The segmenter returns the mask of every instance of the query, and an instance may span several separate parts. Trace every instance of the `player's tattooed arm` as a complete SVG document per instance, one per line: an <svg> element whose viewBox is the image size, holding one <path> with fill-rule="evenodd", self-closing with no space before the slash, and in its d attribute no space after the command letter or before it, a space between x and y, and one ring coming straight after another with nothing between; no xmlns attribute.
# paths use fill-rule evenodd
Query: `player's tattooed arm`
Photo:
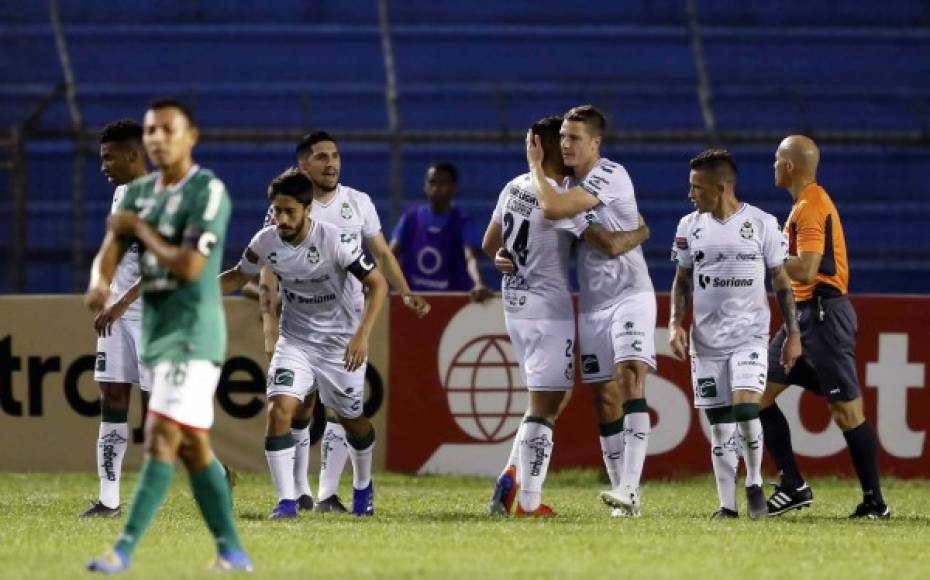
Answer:
<svg viewBox="0 0 930 580"><path fill-rule="evenodd" d="M274 351L279 334L280 303L278 299L278 281L276 276L270 268L266 266L261 269L259 277L259 306L261 317L265 351L270 358Z"/></svg>
<svg viewBox="0 0 930 580"><path fill-rule="evenodd" d="M640 225L637 229L630 231L609 231L597 223L593 223L585 229L582 235L582 239L589 243L602 253L612 257L621 255L639 246L649 238L651 231L640 216Z"/></svg>
<svg viewBox="0 0 930 580"><path fill-rule="evenodd" d="M534 183L539 193L539 201L545 218L552 220L567 218L576 215L597 205L599 199L581 187L576 186L562 193L558 193L548 180L543 163L543 150L539 136L534 135L530 129L527 134L526 142L527 158L530 172Z"/></svg>
<svg viewBox="0 0 930 580"><path fill-rule="evenodd" d="M683 326L683 322L692 299L693 287L693 270L678 265L673 283L671 295L671 310L669 326L669 342L674 356L683 361L686 357L688 345L688 335Z"/></svg>
<svg viewBox="0 0 930 580"><path fill-rule="evenodd" d="M801 335L794 296L791 287L791 280L784 266L777 266L769 270L777 300L787 331L787 336L782 348L781 357L781 362L786 371L790 370L802 353Z"/></svg>

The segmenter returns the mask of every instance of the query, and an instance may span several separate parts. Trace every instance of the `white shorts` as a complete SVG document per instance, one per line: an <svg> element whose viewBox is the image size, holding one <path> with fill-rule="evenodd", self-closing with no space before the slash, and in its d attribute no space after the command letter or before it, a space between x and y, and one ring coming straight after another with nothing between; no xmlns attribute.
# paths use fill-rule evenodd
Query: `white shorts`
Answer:
<svg viewBox="0 0 930 580"><path fill-rule="evenodd" d="M193 360L184 362L163 361L158 363L151 369L152 377L152 391L149 407L150 412L170 419L184 426L204 430L208 429L212 426L214 418L214 409L213 400L222 368L220 364L204 360Z"/></svg>
<svg viewBox="0 0 930 580"><path fill-rule="evenodd" d="M691 355L691 369L695 408L711 408L732 405L732 391L747 390L762 393L765 388L768 365L767 347L761 346L735 352L727 358L702 358L695 355Z"/></svg>
<svg viewBox="0 0 930 580"><path fill-rule="evenodd" d="M574 384L574 358L575 324L573 320L558 320L506 318L506 326L509 334L514 355L519 363L524 382L529 390L570 390Z"/></svg>
<svg viewBox="0 0 930 580"><path fill-rule="evenodd" d="M341 417L351 419L359 417L363 411L365 376L367 363L352 372L345 370L343 360L344 350L323 350L281 335L278 340L270 365L267 384L267 396L286 395L302 400L314 390L318 390L320 399L325 407L334 411Z"/></svg>
<svg viewBox="0 0 930 580"><path fill-rule="evenodd" d="M647 363L651 369L656 370L655 338L656 312L656 299L654 293L646 292L626 297L609 307L592 312L579 312L579 328L582 380L586 383L602 382L615 379L614 366L620 362L638 360Z"/></svg>
<svg viewBox="0 0 930 580"><path fill-rule="evenodd" d="M142 320L128 320L124 318L119 318L111 325L111 335L104 337L98 337L94 379L97 382L138 384L143 391L151 391L151 378L148 371L141 363L142 342L141 337Z"/></svg>

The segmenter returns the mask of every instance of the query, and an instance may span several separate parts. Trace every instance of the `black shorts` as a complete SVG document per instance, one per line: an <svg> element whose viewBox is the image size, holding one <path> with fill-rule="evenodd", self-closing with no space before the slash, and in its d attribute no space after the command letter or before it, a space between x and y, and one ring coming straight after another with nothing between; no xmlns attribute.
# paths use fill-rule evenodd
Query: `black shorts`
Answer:
<svg viewBox="0 0 930 580"><path fill-rule="evenodd" d="M785 373L780 361L782 346L788 334L783 325L769 344L768 380L784 384L795 384L811 390L831 401L851 401L861 396L855 358L857 319L855 311L847 296L829 298L817 298L797 304L801 334L803 354L789 373Z"/></svg>

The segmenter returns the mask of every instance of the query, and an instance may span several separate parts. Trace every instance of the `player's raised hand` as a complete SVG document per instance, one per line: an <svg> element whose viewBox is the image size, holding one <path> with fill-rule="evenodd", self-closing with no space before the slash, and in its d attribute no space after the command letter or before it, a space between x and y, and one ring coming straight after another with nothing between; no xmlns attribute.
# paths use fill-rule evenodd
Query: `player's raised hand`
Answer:
<svg viewBox="0 0 930 580"><path fill-rule="evenodd" d="M509 251L502 247L495 254L494 264L497 270L505 274L512 274L517 270L512 256Z"/></svg>
<svg viewBox="0 0 930 580"><path fill-rule="evenodd" d="M354 371L364 364L367 358L368 350L368 336L356 333L349 342L346 348L343 359L345 369L350 372Z"/></svg>
<svg viewBox="0 0 930 580"><path fill-rule="evenodd" d="M532 130L528 130L526 138L526 154L528 163L531 167L535 165L541 165L543 158L543 150L541 145L541 141L539 136L533 134Z"/></svg>
<svg viewBox="0 0 930 580"><path fill-rule="evenodd" d="M125 211L118 211L109 215L107 219L107 225L114 233L120 236L130 236L134 235L136 226L140 219L136 213Z"/></svg>
<svg viewBox="0 0 930 580"><path fill-rule="evenodd" d="M680 326L674 326L670 328L669 343L675 358L679 360L686 360L688 345L688 333Z"/></svg>
<svg viewBox="0 0 930 580"><path fill-rule="evenodd" d="M403 301L404 305L414 311L418 318L422 318L428 314L431 309L431 305L421 296L413 294L408 294L403 296Z"/></svg>
<svg viewBox="0 0 930 580"><path fill-rule="evenodd" d="M109 296L109 288L105 285L98 284L98 285L89 287L84 296L84 302L85 304L91 312L95 313L103 309Z"/></svg>
<svg viewBox="0 0 930 580"><path fill-rule="evenodd" d="M781 358L781 363L786 373L790 372L793 367L802 353L802 348L800 334L795 333L788 336L782 345Z"/></svg>

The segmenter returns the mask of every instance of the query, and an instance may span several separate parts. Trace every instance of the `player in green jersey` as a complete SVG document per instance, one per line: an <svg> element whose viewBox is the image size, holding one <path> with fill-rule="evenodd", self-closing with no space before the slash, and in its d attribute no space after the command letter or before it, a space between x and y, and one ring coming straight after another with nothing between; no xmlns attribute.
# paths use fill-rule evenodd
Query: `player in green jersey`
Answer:
<svg viewBox="0 0 930 580"><path fill-rule="evenodd" d="M152 371L152 393L146 425L145 460L125 528L111 551L88 564L88 570L110 574L125 571L138 541L158 511L173 476L175 462L180 459L189 473L193 495L216 542L218 554L213 567L222 570L252 570L252 564L239 541L233 518L230 491L221 465L210 450L209 431L213 421L213 399L226 349L226 326L218 279L231 207L224 184L209 171L196 166L191 154L199 133L187 108L175 99L153 101L145 115L143 141L147 154L158 171L130 183L117 211L109 217L107 233L94 263L85 302L93 312L104 306L115 267L129 242L137 241L141 247L143 314L143 364Z"/></svg>

